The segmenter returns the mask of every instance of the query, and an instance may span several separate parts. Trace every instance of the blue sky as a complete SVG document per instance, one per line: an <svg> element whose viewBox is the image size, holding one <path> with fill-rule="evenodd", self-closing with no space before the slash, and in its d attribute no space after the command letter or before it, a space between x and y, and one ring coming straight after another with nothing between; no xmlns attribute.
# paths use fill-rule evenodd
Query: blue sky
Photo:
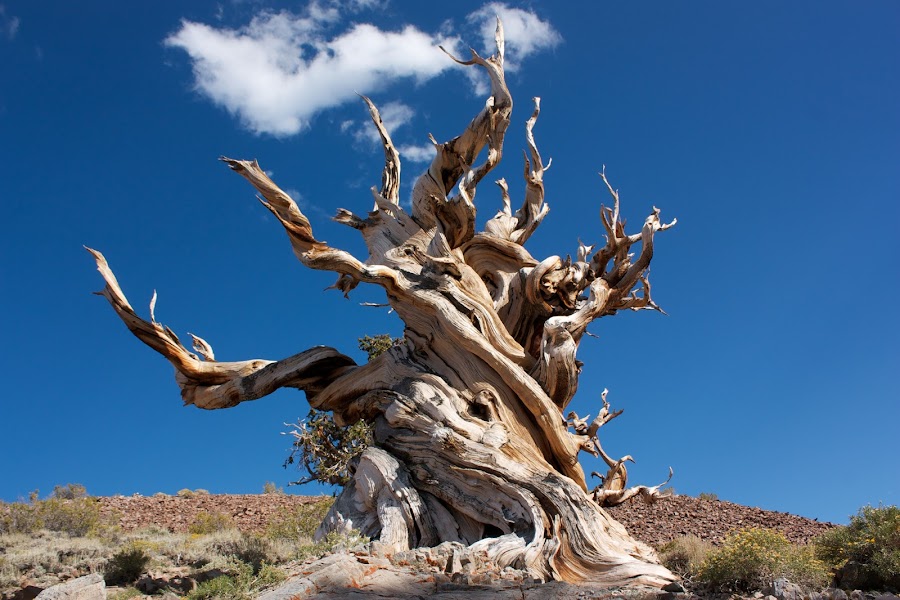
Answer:
<svg viewBox="0 0 900 600"><path fill-rule="evenodd" d="M379 184L382 156L365 125L366 111L354 92L367 93L383 108L404 160L404 193L425 163L429 132L441 141L456 135L483 103L478 80L451 63L433 44L484 49L484 24L494 12L506 14L514 111L501 174L521 198L521 153L532 96L541 96L543 110L535 132L542 154L554 160L545 178L550 213L527 247L537 257L575 252L578 240L601 242L600 203L608 201L597 173L604 163L631 223L640 224L654 204L680 223L659 236L652 271L655 298L669 314L631 313L596 321L578 353L585 366L574 409L596 414L601 389L624 414L603 429L602 443L611 455L634 455L633 482L656 484L674 467L673 485L680 494L716 493L723 500L841 522L865 503L900 503L898 296L900 160L900 6L895 2L529 2L504 5L459 1L435 10L429 2L338 2L20 2L0 0L0 194L5 225L0 244L0 354L6 373L0 405L0 498L9 500L65 482L81 482L94 494L174 492L186 487L229 493L258 493L267 480L283 485L299 474L280 467L290 445L283 425L307 414L305 397L292 389L221 412L182 407L170 365L131 336L96 291L102 283L82 243L103 251L133 304L144 312L154 289L160 293L155 315L180 335L194 332L211 342L219 359L282 358L317 344L331 345L363 360L355 341L360 335L402 331L395 315L359 304L383 300L380 291L357 288L349 301L329 290L333 275L308 271L295 260L279 226L217 157L256 158L300 202L320 237L363 256L357 233L328 220L340 206L361 213L371 205L370 186ZM485 184L476 201L482 223L500 207L499 192Z"/></svg>

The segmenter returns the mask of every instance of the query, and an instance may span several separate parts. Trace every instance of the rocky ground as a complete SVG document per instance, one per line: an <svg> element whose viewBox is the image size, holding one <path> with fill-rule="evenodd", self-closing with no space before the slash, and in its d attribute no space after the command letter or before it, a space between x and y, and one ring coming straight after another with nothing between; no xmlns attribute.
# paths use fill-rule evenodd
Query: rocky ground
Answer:
<svg viewBox="0 0 900 600"><path fill-rule="evenodd" d="M261 532L274 515L283 509L289 509L321 500L322 496L296 496L281 494L244 495L222 494L213 495L195 493L191 496L173 496L162 494L150 496L119 496L99 498L101 514L105 517L112 517L124 530L129 531L155 526L179 533L187 532L189 526L200 512L223 514L231 518L236 526L243 531Z"/></svg>
<svg viewBox="0 0 900 600"><path fill-rule="evenodd" d="M785 513L764 510L723 501L702 499L686 496L677 496L650 506L637 500L608 510L612 516L624 525L634 537L656 547L681 535L691 533L718 545L730 531L747 527L762 527L780 530L794 543L805 543L833 525ZM154 525L176 532L184 532L199 512L221 513L231 517L237 527L245 531L262 531L273 514L285 507L291 507L316 501L318 497L296 496L277 494L251 495L211 495L199 494L192 497L171 496L160 494L148 497L138 496L101 498L101 510L105 515L117 514L122 527L128 531Z"/></svg>
<svg viewBox="0 0 900 600"><path fill-rule="evenodd" d="M435 549L421 549L398 554L385 552L376 541L364 548L348 549L321 557L282 565L287 581L259 597L267 600L356 598L363 600L370 598L470 600L593 598L604 600L697 600L694 595L675 592L661 595L658 589L597 589L554 582L544 584L531 580L527 573L509 568L499 570L458 544L445 543ZM638 501L608 510L636 538L655 547L689 532L715 544L721 543L729 532L746 527L765 527L781 531L793 542L804 543L834 525L792 515L710 499L676 496L651 506ZM98 498L102 514L127 531L155 527L178 533L185 533L201 512L223 514L244 532L262 532L270 520L283 510L319 501L323 498L277 494L249 495L211 495L202 492L182 495L124 496ZM171 574L150 572L135 585L147 594L172 589ZM838 592L807 597L799 592L772 595L764 600L876 600L875 596L848 597ZM100 590L83 598L107 599L102 579L95 575L78 579ZM27 600L42 588L33 586L1 597ZM116 597L117 590L112 587L110 597ZM166 598L178 598L171 591ZM153 590L142 584L154 583Z"/></svg>
<svg viewBox="0 0 900 600"><path fill-rule="evenodd" d="M729 532L748 527L770 528L783 532L790 541L801 544L805 543L835 525L786 513L744 506L725 501L702 499L686 496L676 496L649 506L637 500L608 510L613 517L625 526L634 537L655 547L682 535L693 534L718 546Z"/></svg>

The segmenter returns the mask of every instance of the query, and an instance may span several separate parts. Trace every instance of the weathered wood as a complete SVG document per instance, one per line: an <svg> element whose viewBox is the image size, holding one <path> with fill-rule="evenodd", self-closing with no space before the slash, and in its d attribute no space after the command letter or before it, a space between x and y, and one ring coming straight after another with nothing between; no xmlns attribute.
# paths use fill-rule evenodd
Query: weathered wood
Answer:
<svg viewBox="0 0 900 600"><path fill-rule="evenodd" d="M579 343L591 321L624 309L660 309L651 299L647 271L652 258L655 234L675 224L663 224L655 207L638 234L626 234L619 212L619 197L602 172L601 177L613 199L613 208L600 208L607 243L599 249L579 243L575 257L536 259L522 246L547 215L543 179L546 169L533 136L541 105L538 98L526 124L525 199L514 215L505 180L499 180L503 207L481 233L475 231L475 188L499 162L513 104L503 73L503 31L498 22L496 54L458 62L487 70L492 91L484 107L457 138L435 145L435 159L414 185L410 213L399 204L400 158L373 102L364 98L383 144L385 157L381 189L372 189L376 207L363 218L342 208L334 220L360 230L370 254L365 261L319 241L299 207L252 161L221 159L259 191L261 201L283 225L296 257L307 267L339 273L336 288L347 294L360 283L378 284L386 290L388 302L405 323L404 341L361 367L331 348L318 347L280 361L216 362L211 345L194 335L195 355L151 315L149 322L136 316L101 253L91 250L107 285L102 292L133 334L173 363L184 400L202 408L227 408L286 386L305 390L311 407L332 412L338 425L364 420L374 425L375 446L366 450L352 467L354 476L332 508L319 532L356 528L397 551L454 540L489 555L496 564L526 568L537 578L617 584L665 585L674 576L658 564L652 549L632 539L601 507L638 495L651 502L662 495L660 486L627 488L626 458L615 461L602 450L597 430L622 411L610 413L604 391L603 408L593 421L562 413L576 392L581 365L575 358ZM610 468L599 487L590 492L577 456L583 450L602 456ZM473 164L486 147L484 163Z"/></svg>

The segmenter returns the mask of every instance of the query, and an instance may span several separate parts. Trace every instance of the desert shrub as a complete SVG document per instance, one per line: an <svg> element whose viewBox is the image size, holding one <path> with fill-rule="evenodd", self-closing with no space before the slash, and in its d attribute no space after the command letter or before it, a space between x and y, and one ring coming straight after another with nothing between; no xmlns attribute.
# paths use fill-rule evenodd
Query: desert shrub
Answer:
<svg viewBox="0 0 900 600"><path fill-rule="evenodd" d="M233 521L229 516L221 513L215 512L200 511L195 517L188 527L189 534L201 535L208 534L223 530L236 528Z"/></svg>
<svg viewBox="0 0 900 600"><path fill-rule="evenodd" d="M17 533L29 534L41 529L65 533L71 536L84 536L101 526L101 518L99 506L95 499L83 496L72 499L66 499L53 495L45 500L39 500L37 491L30 493L29 500L6 504L0 512L0 533L12 534ZM64 489L57 485L57 490L67 490L69 486Z"/></svg>
<svg viewBox="0 0 900 600"><path fill-rule="evenodd" d="M718 500L718 498L717 494L704 492L698 495L698 499L704 500L708 500L713 501Z"/></svg>
<svg viewBox="0 0 900 600"><path fill-rule="evenodd" d="M311 542L298 545L295 550L295 558L299 560L303 560L320 557L329 552L333 552L342 549L351 549L361 544L365 544L369 542L369 538L361 535L357 530L353 530L350 534L343 534L336 532L330 532L322 539L316 542Z"/></svg>
<svg viewBox="0 0 900 600"><path fill-rule="evenodd" d="M185 498L189 498L194 497L195 493L191 490L187 488L184 488L179 490L176 494L179 497Z"/></svg>
<svg viewBox="0 0 900 600"><path fill-rule="evenodd" d="M251 597L248 590L243 589L234 576L228 575L223 575L213 579L203 582L186 596L186 600L249 600Z"/></svg>
<svg viewBox="0 0 900 600"><path fill-rule="evenodd" d="M194 490L194 495L210 495L210 492L205 489L199 488Z"/></svg>
<svg viewBox="0 0 900 600"><path fill-rule="evenodd" d="M220 552L250 566L254 575L258 574L264 564L275 562L279 559L270 540L251 534L243 534L236 540L228 542L219 547Z"/></svg>
<svg viewBox="0 0 900 600"><path fill-rule="evenodd" d="M41 528L41 522L39 513L33 502L21 502L3 503L0 507L0 533L7 534L29 534Z"/></svg>
<svg viewBox="0 0 900 600"><path fill-rule="evenodd" d="M193 540L190 548L183 558L196 567L213 567L225 570L236 561L250 566L253 573L257 573L265 563L275 564L285 561L293 555L295 549L287 544L235 530L222 531Z"/></svg>
<svg viewBox="0 0 900 600"><path fill-rule="evenodd" d="M314 502L306 503L294 508L280 508L268 522L265 533L268 538L295 541L311 539L334 501L333 497L323 496Z"/></svg>
<svg viewBox="0 0 900 600"><path fill-rule="evenodd" d="M676 538L660 547L658 552L662 564L681 577L691 579L714 546L710 543L692 534Z"/></svg>
<svg viewBox="0 0 900 600"><path fill-rule="evenodd" d="M107 583L111 585L129 584L135 582L144 572L152 557L147 551L143 545L132 542L117 551L108 561L106 565L104 578Z"/></svg>
<svg viewBox="0 0 900 600"><path fill-rule="evenodd" d="M747 592L764 588L778 578L783 577L799 585L814 588L820 588L827 584L828 578L825 563L815 558L812 547L795 546L780 532L768 529L749 528L730 534L721 547L710 552L697 571L697 580L707 584L719 591Z"/></svg>
<svg viewBox="0 0 900 600"><path fill-rule="evenodd" d="M42 527L51 531L61 532L73 536L84 536L99 527L101 523L101 518L99 505L94 499L87 497L65 500L53 497L37 503Z"/></svg>
<svg viewBox="0 0 900 600"><path fill-rule="evenodd" d="M283 495L284 493L283 488L277 487L275 483L270 481L266 481L263 487L263 494L268 494Z"/></svg>
<svg viewBox="0 0 900 600"><path fill-rule="evenodd" d="M55 485L50 497L62 500L72 500L87 497L87 492L84 485L71 483L64 485Z"/></svg>
<svg viewBox="0 0 900 600"><path fill-rule="evenodd" d="M186 600L249 600L257 596L260 590L274 585L284 580L286 576L282 570L271 565L265 564L255 573L250 565L238 562L229 569L229 573L202 583L187 596Z"/></svg>
<svg viewBox="0 0 900 600"><path fill-rule="evenodd" d="M814 542L817 556L832 568L839 569L851 561L857 564L860 571L859 578L870 582L879 589L886 587L900 588L900 509L896 506L864 507L852 517L848 526L831 529L820 536Z"/></svg>

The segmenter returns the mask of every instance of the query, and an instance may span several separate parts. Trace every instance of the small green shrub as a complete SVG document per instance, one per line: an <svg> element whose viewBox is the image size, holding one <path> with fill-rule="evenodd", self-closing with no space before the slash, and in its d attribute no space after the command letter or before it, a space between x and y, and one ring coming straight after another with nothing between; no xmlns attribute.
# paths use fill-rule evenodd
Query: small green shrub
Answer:
<svg viewBox="0 0 900 600"><path fill-rule="evenodd" d="M188 527L189 533L199 535L211 534L218 531L236 528L233 520L229 516L216 512L211 513L206 511L201 511L195 517Z"/></svg>
<svg viewBox="0 0 900 600"><path fill-rule="evenodd" d="M142 545L134 543L130 543L115 553L107 562L104 578L107 584L114 585L129 584L135 582L145 571L151 557Z"/></svg>
<svg viewBox="0 0 900 600"><path fill-rule="evenodd" d="M292 541L311 540L316 530L323 520L334 501L332 497L323 496L315 502L307 503L295 508L282 508L277 511L267 525L265 533L267 537L274 539L280 539Z"/></svg>
<svg viewBox="0 0 900 600"><path fill-rule="evenodd" d="M704 492L698 495L698 499L703 500L716 501L719 499L718 498L717 494Z"/></svg>
<svg viewBox="0 0 900 600"><path fill-rule="evenodd" d="M252 534L243 533L235 540L230 540L216 546L220 553L235 559L250 566L254 575L258 574L265 563L277 562L278 558L271 541Z"/></svg>
<svg viewBox="0 0 900 600"><path fill-rule="evenodd" d="M827 584L828 578L825 563L815 558L812 547L795 546L780 532L767 529L749 528L730 534L721 547L710 552L697 571L697 580L710 585L715 590L733 592L748 592L762 589L778 578L783 577L799 585L812 588L820 588Z"/></svg>
<svg viewBox="0 0 900 600"><path fill-rule="evenodd" d="M227 575L223 575L213 579L203 582L186 596L186 600L249 600L251 597L248 592L241 587L234 576Z"/></svg>
<svg viewBox="0 0 900 600"><path fill-rule="evenodd" d="M848 526L831 529L815 539L816 556L836 570L845 566L850 561L854 562L860 571L857 576L858 581L868 581L874 590L887 588L900 589L900 509L896 506L864 507L852 517Z"/></svg>
<svg viewBox="0 0 900 600"><path fill-rule="evenodd" d="M339 547L349 549L369 542L369 537L361 536L357 530L353 530L350 534L342 534L335 532L330 532L322 539L317 542L311 542L298 545L295 551L295 558L299 560L303 560L320 557L326 553L335 551Z"/></svg>
<svg viewBox="0 0 900 600"><path fill-rule="evenodd" d="M189 600L249 600L257 596L259 591L265 588L270 587L286 579L285 573L280 568L265 564L255 573L250 565L238 562L231 567L230 573L202 583L185 598Z"/></svg>
<svg viewBox="0 0 900 600"><path fill-rule="evenodd" d="M681 536L661 546L658 552L662 564L682 578L692 579L713 547L710 543L692 534Z"/></svg>
<svg viewBox="0 0 900 600"><path fill-rule="evenodd" d="M191 498L195 495L193 491L187 488L184 488L179 490L176 494L178 497L185 498Z"/></svg>
<svg viewBox="0 0 900 600"><path fill-rule="evenodd" d="M358 346L361 350L366 352L370 361L382 354L394 346L398 345L403 342L403 338L393 338L388 334L382 334L374 336L365 336L358 339Z"/></svg>

